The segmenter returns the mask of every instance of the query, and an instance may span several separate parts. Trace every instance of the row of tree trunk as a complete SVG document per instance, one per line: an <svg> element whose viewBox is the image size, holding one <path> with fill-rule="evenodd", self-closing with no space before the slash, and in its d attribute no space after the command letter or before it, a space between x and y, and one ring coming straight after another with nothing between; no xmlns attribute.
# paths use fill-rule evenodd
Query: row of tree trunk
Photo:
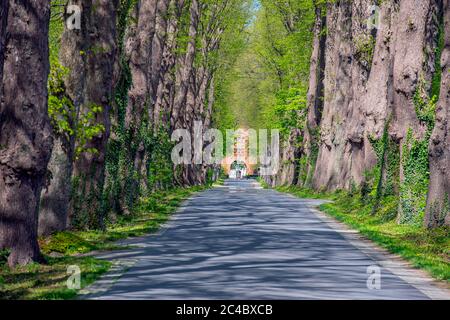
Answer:
<svg viewBox="0 0 450 320"><path fill-rule="evenodd" d="M448 123L450 123L449 100L449 54L450 14L449 1L383 1L378 8L369 0L359 0L323 3L317 2L315 32L312 55L308 99L308 115L304 133L305 138L300 157L308 158L307 165L294 167L293 160L298 148L286 142L281 161L292 165L283 167L279 174L268 178L268 182L273 185L288 185L295 184L320 190L350 189L365 184L368 172L381 162L380 187L389 177L388 166L395 166L400 184L406 184L404 158L411 147L411 136L418 141L429 138L429 185L424 223L426 227L434 227L450 223L450 144ZM421 94L425 103L429 103L432 83L439 72L442 76L440 82L440 95L436 104L434 128L418 113L417 92ZM373 141L382 141L384 136L396 146L396 151L386 151L381 155L376 152ZM399 164L389 160L388 152L399 153ZM444 34L444 46L439 48L439 28ZM407 185L404 191L396 184L397 194L410 192ZM400 200L399 217L403 214L403 204ZM376 24L371 26L367 23L371 18Z"/></svg>
<svg viewBox="0 0 450 320"><path fill-rule="evenodd" d="M193 132L194 121L198 120L210 126L214 91L214 63L210 57L218 50L228 12L235 2L227 0L201 3L197 0L74 0L69 4L78 6L81 10L80 28L74 28L65 22L72 16L72 12L65 13L58 60L69 72L64 78L64 95L72 104L69 115L70 133L61 135L52 129L47 110L47 80L49 72L49 24L51 4L49 0L19 1L2 1L0 9L0 76L1 81L0 132L0 250L10 250L8 262L11 266L39 260L38 234L45 235L77 226L88 228L103 228L110 209L108 195L105 191L105 181L125 177L119 183L119 199L113 199L124 213L129 213L144 189L151 191L159 187L148 185L148 168L153 150L146 141L162 130L169 136L174 129L185 128ZM204 183L206 179L206 167L184 166L181 170L174 167L174 184L187 185ZM108 176L108 154L112 140L119 141L124 163L119 163L120 177ZM125 87L126 101L123 111L116 98ZM93 127L98 130L85 142L83 131ZM122 195L131 190L134 199L131 205ZM121 121L127 138L119 137Z"/></svg>

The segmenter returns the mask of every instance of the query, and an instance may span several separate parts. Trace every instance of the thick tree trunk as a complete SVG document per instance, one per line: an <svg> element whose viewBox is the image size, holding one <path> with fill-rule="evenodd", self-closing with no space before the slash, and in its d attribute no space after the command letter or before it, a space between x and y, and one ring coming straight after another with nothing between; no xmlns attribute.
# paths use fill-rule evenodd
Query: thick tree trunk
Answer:
<svg viewBox="0 0 450 320"><path fill-rule="evenodd" d="M402 141L406 138L407 132L410 128L413 130L416 137L421 139L425 134L426 128L424 124L419 122L415 109L413 98L421 77L428 81L431 77L431 73L424 69L424 61L427 61L426 51L427 39L426 38L427 18L432 6L435 6L432 0L401 1L397 20L403 22L397 28L393 69L393 87L394 91L393 98L393 124L391 127L391 131L395 138Z"/></svg>
<svg viewBox="0 0 450 320"><path fill-rule="evenodd" d="M186 124L190 115L188 109L194 110L195 98L193 95L192 80L193 82L194 61L196 53L196 45L200 12L199 4L197 0L192 0L190 6L189 13L190 11L189 30L188 34L189 40L186 49L186 53L182 56L177 58L173 58L178 67L176 72L175 81L171 81L171 90L173 90L173 100L171 104L170 123L170 131L178 129L192 129ZM181 167L180 176L175 176L176 183L183 186L193 184L192 177L192 168L186 164ZM178 170L174 168L175 173Z"/></svg>
<svg viewBox="0 0 450 320"><path fill-rule="evenodd" d="M438 14L439 1L431 0L401 1L398 13L398 22L402 22L396 29L396 38L393 68L393 103L392 108L393 122L390 128L390 133L399 144L401 160L410 147L407 137L408 131L412 132L414 139L421 140L426 139L428 127L426 122L419 120L419 116L416 110L417 106L415 96L422 85L427 92L430 88L434 65L437 33L437 19L430 18ZM402 160L399 170L400 182L403 186L400 191L400 205L397 219L400 224L418 216L423 207L419 208L414 196L410 195L414 192L405 183L405 164ZM431 32L434 28L435 35ZM425 200L425 195L420 196Z"/></svg>
<svg viewBox="0 0 450 320"><path fill-rule="evenodd" d="M308 159L308 163L307 168L304 169L306 173L305 179L298 178L298 184L310 187L312 176L314 172L316 159L317 157L319 140L318 142L319 127L321 122L323 107L323 99L325 56L326 32L322 32L326 29L326 17L322 11L322 7L316 7L316 19L314 29L313 51L311 57L309 81L309 86L307 98L308 108L307 127L305 141L307 145L306 151Z"/></svg>
<svg viewBox="0 0 450 320"><path fill-rule="evenodd" d="M381 19L376 38L373 60L366 86L367 90L362 100L363 113L366 133L364 137L365 161L365 167L369 170L375 166L379 160L369 139L370 138L382 139L385 131L387 131L392 113L393 105L393 69L396 39L395 31L397 19L395 5L392 1L387 1L382 4L380 13ZM398 166L398 164L389 164L386 159L385 166L380 170L385 171L385 167L390 166ZM384 171L381 175L385 176Z"/></svg>
<svg viewBox="0 0 450 320"><path fill-rule="evenodd" d="M174 83L175 83L173 71L176 63L175 49L177 44L176 40L179 30L179 21L184 9L185 0L172 0L171 5L170 3L171 14L167 24L166 39L162 55L162 61L160 71L160 75L157 88L154 110L153 111L153 123L155 132L158 132L161 128L161 124L164 125L170 121L170 113L174 98ZM169 129L168 125L166 129Z"/></svg>
<svg viewBox="0 0 450 320"><path fill-rule="evenodd" d="M145 109L151 105L151 94L150 90L151 86L149 80L150 76L149 72L151 69L152 43L153 37L155 33L155 20L156 16L157 0L143 0L138 4L137 15L137 24L134 37L130 39L131 43L128 49L130 52L130 70L132 78L132 85L129 91L129 101L126 116L126 128L135 132L138 130L140 125L140 119L142 119Z"/></svg>
<svg viewBox="0 0 450 320"><path fill-rule="evenodd" d="M102 125L104 130L85 145L80 147L86 150L96 150L82 153L75 162L73 174L77 182L73 194L70 216L73 220L75 213L83 216L83 227L103 227L102 197L105 174L105 156L107 143L110 133L110 113L114 76L114 60L116 56L116 13L117 1L101 0L89 0L77 3L82 7L82 17L81 30L74 31L73 40L68 40L69 46L73 46L76 50L66 51L62 54L72 74L68 77L75 80L75 84L67 85L73 89L77 89L73 94L75 103L79 109L79 113L85 115L92 111L93 107L101 107L101 112L97 112L91 125Z"/></svg>
<svg viewBox="0 0 450 320"><path fill-rule="evenodd" d="M213 73L209 75L208 78L209 79L207 87L208 94L207 95L207 101L206 110L203 110L204 114L204 118L203 123L205 131L211 128L213 112L213 108L215 100L215 83L214 72L210 72ZM203 162L202 169L202 173L203 181L208 182L206 179L207 177L208 167L213 171L213 176L211 177L212 181L216 181L217 179L215 175L217 170L216 165L210 165Z"/></svg>
<svg viewBox="0 0 450 320"><path fill-rule="evenodd" d="M189 40L187 46L186 53L181 62L179 78L177 82L178 88L177 87L171 117L171 128L174 129L182 128L183 124L180 120L180 115L184 106L185 106L190 80L192 74L193 66L196 50L196 40L198 29L200 10L198 0L191 0L190 15Z"/></svg>
<svg viewBox="0 0 450 320"><path fill-rule="evenodd" d="M444 19L445 41L441 59L442 76L441 83L440 96L436 110L436 124L430 142L430 180L425 219L425 226L429 228L436 227L445 224L450 226L450 0L444 0Z"/></svg>
<svg viewBox="0 0 450 320"><path fill-rule="evenodd" d="M125 126L130 145L128 156L128 163L125 169L125 174L126 178L123 185L122 204L123 210L128 214L135 201L139 196L140 190L140 186L144 176L145 145L141 135L146 126L149 127L148 109L151 109L152 103L152 86L150 81L151 77L150 73L152 66L152 45L155 34L157 8L158 0L143 0L138 3L134 13L137 19L137 23L131 35L128 40L127 51L130 58L129 64L132 81L131 87L128 93L129 100L126 111Z"/></svg>
<svg viewBox="0 0 450 320"><path fill-rule="evenodd" d="M158 86L162 77L162 64L163 56L166 44L168 21L168 11L171 4L169 0L158 0L155 29L151 52L151 61L149 73L151 90L150 89L152 105L148 109L149 118L153 124L154 122L154 109L157 99Z"/></svg>
<svg viewBox="0 0 450 320"><path fill-rule="evenodd" d="M114 66L114 61L116 49L116 10L117 4L110 0L94 0L91 8L89 37L90 48L87 53L86 72L85 100L80 112L85 113L90 112L93 105L102 107L102 111L96 114L95 124L99 124L104 127L104 131L89 142L86 148L96 150L95 152L84 152L74 164L74 174L82 179L81 188L76 191L83 193L83 198L89 200L84 202L81 210L86 212L90 218L90 226L103 228L104 211L102 212L101 204L105 174L105 159L107 143L110 133L110 109L112 101Z"/></svg>
<svg viewBox="0 0 450 320"><path fill-rule="evenodd" d="M208 87L210 80L210 76L209 72L206 67L201 67L202 71L197 74L197 81L196 100L194 108L194 121L198 121L202 123L202 132L199 131L202 140L203 135L207 129L205 125L207 112L205 112L205 104L207 99ZM206 176L205 163L201 162L203 163L194 167L194 178L195 184L202 185L206 183ZM200 145L203 149L204 144Z"/></svg>
<svg viewBox="0 0 450 320"><path fill-rule="evenodd" d="M180 113L178 119L179 128L181 128L189 130L192 138L194 139L194 120L195 114L196 92L196 82L194 68L189 79L189 81L185 101L183 105ZM181 183L184 186L195 185L195 173L194 173L196 165L193 163L189 164L185 164L182 166ZM191 159L194 159L194 147L191 151Z"/></svg>
<svg viewBox="0 0 450 320"><path fill-rule="evenodd" d="M327 36L325 76L324 84L325 88L323 113L321 125L321 143L312 184L315 189L325 188L332 189L343 188L350 184L351 179L347 166L351 163L345 158L349 156L346 132L346 128L353 103L354 96L351 76L354 63L352 45L352 23L355 18L352 14L352 3L348 1L340 1L329 6L327 13Z"/></svg>
<svg viewBox="0 0 450 320"><path fill-rule="evenodd" d="M47 111L47 80L49 71L48 40L50 5L49 0L22 1L10 0L7 30L6 52L4 64L4 74L7 74L2 83L3 89L0 112L0 249L7 248L11 250L8 260L10 266L27 264L40 258L37 236L39 201L40 193L46 174L52 146L51 129Z"/></svg>
<svg viewBox="0 0 450 320"><path fill-rule="evenodd" d="M52 180L41 196L42 205L42 209L40 213L39 232L44 235L54 232L71 225L71 221L74 213L71 209L71 201L73 169L75 154L76 139L78 134L76 128L80 111L85 98L84 96L86 83L86 55L84 54L88 49L88 44L86 43L87 31L87 15L83 14L87 11L88 6L81 0L75 0L70 3L77 5L81 8L81 29L69 30L66 25L61 38L60 53L60 58L61 64L67 68L70 72L64 79L65 93L73 103L74 109L73 117L71 120L75 134L71 136L68 141L63 141L62 137L57 141L50 161L49 168L51 172ZM60 192L59 190L62 185L66 186Z"/></svg>
<svg viewBox="0 0 450 320"><path fill-rule="evenodd" d="M50 177L47 185L43 189L41 195L38 234L41 236L46 236L56 232L65 230L67 227L71 188L71 180L73 168L73 151L68 149L67 143L60 137L56 137L54 146L48 168Z"/></svg>
<svg viewBox="0 0 450 320"><path fill-rule="evenodd" d="M46 236L66 229L68 224L68 218L70 206L70 199L72 188L72 180L73 165L75 154L75 145L76 135L67 132L59 133L54 129L54 146L48 167L49 178L41 194L41 200L38 231L40 236ZM82 52L86 49L82 43L83 39L81 31L69 30L65 24L65 29L62 35L60 47L60 62L71 71L65 79L64 88L60 94L68 98L73 104L75 108L74 112L68 114L68 120L73 131L76 132L76 118L79 112L83 99L85 72L83 65L83 57L80 53L77 57L73 52Z"/></svg>

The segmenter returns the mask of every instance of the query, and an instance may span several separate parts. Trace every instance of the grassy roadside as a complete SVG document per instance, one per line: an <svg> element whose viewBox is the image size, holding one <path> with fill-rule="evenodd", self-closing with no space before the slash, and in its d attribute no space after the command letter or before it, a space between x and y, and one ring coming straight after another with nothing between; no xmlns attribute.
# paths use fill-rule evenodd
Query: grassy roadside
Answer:
<svg viewBox="0 0 450 320"><path fill-rule="evenodd" d="M389 197L382 200L377 212L373 215L373 204L369 201L362 199L359 193L352 194L347 192L325 193L320 193L307 189L303 189L296 187L278 187L278 191L289 193L302 198L327 199L334 202L321 205L318 209L357 230L363 235L393 253L401 256L407 260L415 267L425 270L436 279L450 283L450 227L444 227L433 230L428 230L419 225L399 225L396 221L396 215L398 203L395 197Z"/></svg>
<svg viewBox="0 0 450 320"><path fill-rule="evenodd" d="M193 193L208 189L206 185L187 188L179 188L166 191L158 191L143 199L133 215L128 217L120 217L109 223L105 231L92 230L88 231L65 231L46 238L39 239L41 250L47 260L47 264L34 264L14 269L8 268L5 263L6 253L0 251L0 299L70 299L76 297L77 291L68 289L66 283L68 278L67 267L74 265L79 266L81 273L81 288L85 287L92 283L110 269L111 263L90 257L81 257L80 254L96 251L113 250L118 250L122 248L114 245L115 241L156 232L170 217L185 199L189 198Z"/></svg>

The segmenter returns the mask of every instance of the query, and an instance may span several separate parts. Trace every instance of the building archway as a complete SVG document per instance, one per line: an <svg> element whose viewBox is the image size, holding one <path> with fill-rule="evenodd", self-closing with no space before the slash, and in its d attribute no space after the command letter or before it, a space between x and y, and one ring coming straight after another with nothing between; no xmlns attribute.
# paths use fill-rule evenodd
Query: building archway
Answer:
<svg viewBox="0 0 450 320"><path fill-rule="evenodd" d="M246 163L244 162L235 160L230 166L230 168L229 175L231 179L240 179L245 178L248 174L248 168Z"/></svg>
<svg viewBox="0 0 450 320"><path fill-rule="evenodd" d="M236 131L232 137L234 145L234 149L232 154L227 154L222 162L222 166L223 172L231 178L240 174L241 178L244 177L251 176L256 174L257 166L256 164L252 163L252 159L249 154L250 144L249 131L246 129L240 129ZM236 165L238 165L238 170L234 170Z"/></svg>

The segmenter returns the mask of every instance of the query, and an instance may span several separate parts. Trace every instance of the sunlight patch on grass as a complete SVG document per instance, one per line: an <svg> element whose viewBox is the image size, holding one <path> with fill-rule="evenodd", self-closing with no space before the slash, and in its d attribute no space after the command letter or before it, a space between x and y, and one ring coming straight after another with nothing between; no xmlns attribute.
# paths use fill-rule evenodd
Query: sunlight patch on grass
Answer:
<svg viewBox="0 0 450 320"><path fill-rule="evenodd" d="M77 291L72 289L68 289L67 284L68 275L67 268L73 265L80 267L81 273L81 287L83 288L94 282L102 274L108 270L111 264L110 262L87 257L82 258L70 257L64 257L60 258L48 258L48 264L32 264L25 267L10 269L4 265L0 268L0 299L41 300L51 299L55 300L66 299L71 299L76 296Z"/></svg>
<svg viewBox="0 0 450 320"><path fill-rule="evenodd" d="M55 234L49 237L39 239L40 248L47 260L47 264L34 264L14 269L9 269L6 264L7 252L0 252L0 299L72 299L76 297L78 291L68 289L66 283L69 276L66 269L72 265L79 266L82 274L81 281L81 288L85 287L92 283L110 268L112 263L90 257L83 257L79 255L94 251L117 250L127 248L115 245L114 242L125 238L141 236L158 231L163 224L167 222L172 214L176 211L180 204L194 193L205 190L208 186L197 186L189 188L182 188L155 192L140 201L133 215L116 217L115 221L109 222L105 231L94 230L80 231L66 231Z"/></svg>
<svg viewBox="0 0 450 320"><path fill-rule="evenodd" d="M125 216L119 216L115 220L108 223L106 230L68 231L58 233L50 237L39 239L42 252L46 254L56 253L66 255L70 255L81 254L93 251L121 249L112 243L113 242L131 237L136 237L141 236L158 231L162 224L166 223L172 214L176 211L180 204L195 192L205 190L206 187L199 186L188 188L181 188L164 191L155 192L146 198L142 198L133 215Z"/></svg>

